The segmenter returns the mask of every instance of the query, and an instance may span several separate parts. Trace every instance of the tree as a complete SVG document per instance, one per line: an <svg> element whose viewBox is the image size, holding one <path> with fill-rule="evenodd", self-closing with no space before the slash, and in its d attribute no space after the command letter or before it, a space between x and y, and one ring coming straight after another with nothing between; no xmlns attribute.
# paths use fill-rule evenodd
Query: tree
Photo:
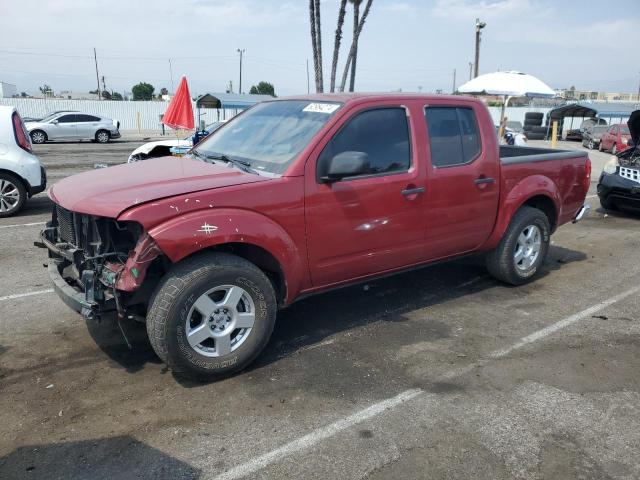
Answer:
<svg viewBox="0 0 640 480"><path fill-rule="evenodd" d="M26 92L25 92L21 92L20 96L23 98L29 97L28 96Z"/></svg>
<svg viewBox="0 0 640 480"><path fill-rule="evenodd" d="M121 101L123 100L123 96L120 93L116 92L112 92L111 96L111 100L117 101Z"/></svg>
<svg viewBox="0 0 640 480"><path fill-rule="evenodd" d="M335 89L335 83L337 68L339 52L342 36L342 31L346 9L346 0L341 0L339 10L337 23L337 27L335 32L334 45L332 64L331 76L330 81L330 92L334 93Z"/></svg>
<svg viewBox="0 0 640 480"><path fill-rule="evenodd" d="M52 96L53 94L53 92L50 86L46 84L42 85L44 86L39 87L40 92L46 97L48 96Z"/></svg>
<svg viewBox="0 0 640 480"><path fill-rule="evenodd" d="M160 97L164 96L169 94L168 89L166 87L162 87L160 91Z"/></svg>
<svg viewBox="0 0 640 480"><path fill-rule="evenodd" d="M360 4L362 0L349 0L353 5L353 32L354 38L358 28L359 22L359 10ZM350 92L354 92L355 82L356 67L357 53L357 41L354 50L354 55L351 64L351 70L349 90Z"/></svg>
<svg viewBox="0 0 640 480"><path fill-rule="evenodd" d="M132 87L133 100L143 100L147 101L152 100L155 88L150 84L143 82L141 82L136 85Z"/></svg>
<svg viewBox="0 0 640 480"><path fill-rule="evenodd" d="M257 86L252 86L249 93L252 94L259 94L270 95L276 98L274 86L270 82L262 81L257 84Z"/></svg>
<svg viewBox="0 0 640 480"><path fill-rule="evenodd" d="M317 93L323 93L323 87L322 56L321 33L320 8L320 0L309 0L310 21L311 27L311 35L313 55L315 76L316 90Z"/></svg>
<svg viewBox="0 0 640 480"><path fill-rule="evenodd" d="M106 90L103 90L101 93L103 99L107 100L111 100L112 98L112 96L110 92Z"/></svg>
<svg viewBox="0 0 640 480"><path fill-rule="evenodd" d="M354 34L350 50L343 73L341 84L341 91L344 91L346 80L350 65L352 61L356 60L358 40L367 17L373 0L368 0L366 5L362 16L359 21L357 29ZM355 70L352 74L355 79ZM354 12L355 14L355 7Z"/></svg>

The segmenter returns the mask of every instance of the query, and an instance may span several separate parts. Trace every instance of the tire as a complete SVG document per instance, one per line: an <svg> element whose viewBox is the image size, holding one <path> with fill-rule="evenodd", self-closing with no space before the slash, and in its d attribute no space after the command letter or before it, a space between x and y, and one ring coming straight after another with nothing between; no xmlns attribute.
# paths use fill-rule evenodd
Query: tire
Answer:
<svg viewBox="0 0 640 480"><path fill-rule="evenodd" d="M512 219L498 247L488 254L486 260L487 269L492 276L506 283L514 285L520 285L531 281L539 270L548 252L550 235L550 225L547 216L541 211L533 207L525 206L519 209ZM524 255L521 260L517 260L518 252Z"/></svg>
<svg viewBox="0 0 640 480"><path fill-rule="evenodd" d="M540 112L526 112L525 115L525 119L540 119L540 120L544 118L544 113Z"/></svg>
<svg viewBox="0 0 640 480"><path fill-rule="evenodd" d="M110 133L106 130L98 130L95 135L95 138L96 142L101 143L105 143L109 142L110 138Z"/></svg>
<svg viewBox="0 0 640 480"><path fill-rule="evenodd" d="M525 119L524 124L524 126L529 126L534 127L543 125L542 124L542 119Z"/></svg>
<svg viewBox="0 0 640 480"><path fill-rule="evenodd" d="M600 204L605 210L609 210L616 211L618 210L617 206L611 201L609 197L604 197L599 195L599 200Z"/></svg>
<svg viewBox="0 0 640 480"><path fill-rule="evenodd" d="M526 136L528 140L543 140L545 139L545 135L544 133L540 133L528 132L526 135Z"/></svg>
<svg viewBox="0 0 640 480"><path fill-rule="evenodd" d="M603 152L603 148L602 141L600 141L598 145L598 150L601 152Z"/></svg>
<svg viewBox="0 0 640 480"><path fill-rule="evenodd" d="M587 143L587 148L591 150L595 149L595 144L593 140L594 139L590 139Z"/></svg>
<svg viewBox="0 0 640 480"><path fill-rule="evenodd" d="M199 254L180 263L167 273L152 296L147 319L147 330L151 344L156 353L176 374L198 380L220 378L239 371L251 363L265 347L274 328L277 309L275 292L273 286L265 274L253 264L242 258L230 254L217 252ZM236 327L238 321L250 322L252 327ZM201 341L195 336L189 341L189 333L201 333ZM232 295L234 300L223 303ZM253 323L249 321L253 312ZM207 315L200 314L201 308Z"/></svg>
<svg viewBox="0 0 640 480"><path fill-rule="evenodd" d="M27 198L27 192L24 184L21 179L16 176L6 172L0 172L0 218L8 217L17 214L23 207Z"/></svg>
<svg viewBox="0 0 640 480"><path fill-rule="evenodd" d="M616 143L613 143L612 146L611 151L612 155L616 155L617 151L617 147Z"/></svg>
<svg viewBox="0 0 640 480"><path fill-rule="evenodd" d="M47 135L44 131L40 130L35 130L31 132L30 133L31 140L33 144L44 144L48 139Z"/></svg>
<svg viewBox="0 0 640 480"><path fill-rule="evenodd" d="M546 126L534 126L533 128L532 126L531 132L536 133L540 133L546 135L548 130L550 134L552 130Z"/></svg>

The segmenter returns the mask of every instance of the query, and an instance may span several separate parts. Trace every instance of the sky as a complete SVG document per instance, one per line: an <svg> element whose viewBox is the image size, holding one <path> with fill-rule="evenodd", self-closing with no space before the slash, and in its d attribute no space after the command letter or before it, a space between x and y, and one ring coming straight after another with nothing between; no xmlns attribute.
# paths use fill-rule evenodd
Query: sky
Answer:
<svg viewBox="0 0 640 480"><path fill-rule="evenodd" d="M308 0L162 0L144 1L0 0L0 81L16 84L19 92L35 93L42 84L49 84L55 92L62 90L85 92L97 88L92 48L96 47L100 76L104 75L107 89L126 93L141 80L157 88L177 86L180 76L187 75L192 95L225 91L231 79L237 92L239 71L239 49L244 49L242 91L262 80L273 83L277 96L307 93L306 61L310 66L312 92L314 88L308 5ZM640 66L637 61L637 34L640 29L640 0L616 0L610 8L599 2L566 0L562 2L546 0L374 0L359 41L356 91L452 91L454 68L457 87L469 78L469 62L473 61L476 17L487 23L481 42L480 73L502 70L516 70L533 74L554 88L570 88L615 92L637 92L640 81ZM321 0L325 92L328 88L339 0ZM338 72L339 79L351 41L351 10L348 6Z"/></svg>

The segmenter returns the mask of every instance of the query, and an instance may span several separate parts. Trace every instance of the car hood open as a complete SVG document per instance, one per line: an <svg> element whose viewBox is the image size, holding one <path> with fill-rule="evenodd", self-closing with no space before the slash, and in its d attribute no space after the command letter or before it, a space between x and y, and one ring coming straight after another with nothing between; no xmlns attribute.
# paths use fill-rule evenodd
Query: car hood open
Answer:
<svg viewBox="0 0 640 480"><path fill-rule="evenodd" d="M94 170L69 177L55 184L49 191L50 198L57 204L71 211L93 215L115 218L127 209L133 206L158 199L228 186L265 181L270 179L256 174L246 173L226 165L212 164L187 158L163 157L147 161L120 165L113 167Z"/></svg>
<svg viewBox="0 0 640 480"><path fill-rule="evenodd" d="M631 137L635 145L637 146L640 135L640 110L634 110L631 114L629 119L627 123L630 131Z"/></svg>

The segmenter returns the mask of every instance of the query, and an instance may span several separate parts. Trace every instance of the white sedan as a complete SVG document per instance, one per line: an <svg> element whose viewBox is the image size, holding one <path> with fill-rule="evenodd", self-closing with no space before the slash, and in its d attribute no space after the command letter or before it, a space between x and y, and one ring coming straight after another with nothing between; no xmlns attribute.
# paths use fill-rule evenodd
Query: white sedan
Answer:
<svg viewBox="0 0 640 480"><path fill-rule="evenodd" d="M169 156L175 153L185 153L193 147L194 135L183 139L174 138L146 143L134 150L130 155L128 159L128 163L138 162L137 161L160 157ZM209 125L201 132L199 132L199 140L201 140L222 126L227 120L216 122Z"/></svg>

